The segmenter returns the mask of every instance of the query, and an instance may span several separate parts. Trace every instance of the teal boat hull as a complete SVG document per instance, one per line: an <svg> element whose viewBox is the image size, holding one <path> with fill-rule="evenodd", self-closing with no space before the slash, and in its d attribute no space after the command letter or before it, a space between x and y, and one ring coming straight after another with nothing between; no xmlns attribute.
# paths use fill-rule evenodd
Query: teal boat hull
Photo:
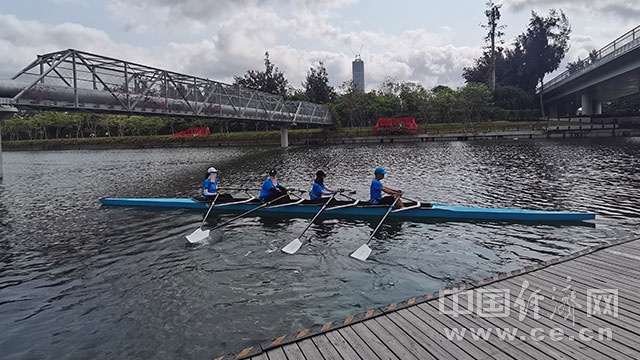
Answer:
<svg viewBox="0 0 640 360"><path fill-rule="evenodd" d="M485 208L475 207L455 206L434 203L404 210L394 210L388 217L407 220L416 219L424 220L433 219L507 221L554 222L567 222L589 220L595 219L595 214L587 212L553 211L517 209ZM208 203L189 198L99 198L102 205L116 206L158 208L191 209L208 210ZM383 217L389 206L381 205L357 205L332 209L330 205L322 214L326 217ZM302 203L288 206L271 206L256 210L255 215L276 215L305 217L315 215L320 209L323 204L306 204ZM251 210L261 205L258 201L225 205L215 205L211 212L242 212Z"/></svg>

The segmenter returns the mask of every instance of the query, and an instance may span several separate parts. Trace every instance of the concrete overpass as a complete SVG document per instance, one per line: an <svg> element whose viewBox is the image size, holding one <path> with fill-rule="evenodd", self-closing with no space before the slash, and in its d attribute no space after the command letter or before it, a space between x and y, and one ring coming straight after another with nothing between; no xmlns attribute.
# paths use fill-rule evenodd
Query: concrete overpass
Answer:
<svg viewBox="0 0 640 360"><path fill-rule="evenodd" d="M559 117L581 115L597 115L602 113L602 104L607 101L624 96L640 92L640 26L638 26L601 49L594 56L587 58L543 85L543 105L547 115L554 118Z"/></svg>
<svg viewBox="0 0 640 360"><path fill-rule="evenodd" d="M2 119L16 112L18 108L30 108L54 111L80 111L84 112L195 118L212 118L226 120L269 122L281 128L281 146L288 147L288 128L300 124L332 125L333 121L327 106L301 101L285 101L282 96L256 91L203 78L182 74L72 49L37 56L34 61L10 79L0 80L0 131L2 124ZM0 141L0 179L2 177L1 139Z"/></svg>

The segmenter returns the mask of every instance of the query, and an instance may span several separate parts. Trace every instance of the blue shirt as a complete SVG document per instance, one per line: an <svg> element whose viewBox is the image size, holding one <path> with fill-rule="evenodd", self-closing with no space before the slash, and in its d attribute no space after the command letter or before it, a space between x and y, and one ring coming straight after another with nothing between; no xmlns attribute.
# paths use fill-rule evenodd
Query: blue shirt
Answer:
<svg viewBox="0 0 640 360"><path fill-rule="evenodd" d="M378 204L382 197L382 190L383 186L381 182L378 179L374 178L371 183L370 190L370 202L373 204Z"/></svg>
<svg viewBox="0 0 640 360"><path fill-rule="evenodd" d="M212 183L209 178L206 178L203 184L203 198L207 200L207 195L205 194L205 190L206 190L211 194L213 194L217 193L218 182L216 178L216 181Z"/></svg>
<svg viewBox="0 0 640 360"><path fill-rule="evenodd" d="M261 190L259 197L261 201L264 201L266 197L274 193L280 185L280 184L276 179L276 185L274 186L270 178L267 178L263 184Z"/></svg>
<svg viewBox="0 0 640 360"><path fill-rule="evenodd" d="M323 196L323 191L325 190L325 186L314 182L312 190L310 192L310 200L314 200L319 199Z"/></svg>

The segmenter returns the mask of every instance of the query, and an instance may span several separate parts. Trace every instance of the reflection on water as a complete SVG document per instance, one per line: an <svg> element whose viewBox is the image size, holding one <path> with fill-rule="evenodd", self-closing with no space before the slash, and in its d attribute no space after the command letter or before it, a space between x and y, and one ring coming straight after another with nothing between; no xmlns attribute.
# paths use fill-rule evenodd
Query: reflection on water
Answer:
<svg viewBox="0 0 640 360"><path fill-rule="evenodd" d="M531 264L614 239L638 237L640 141L634 138L540 141L467 142L334 146L326 148L252 149L243 148L86 151L14 152L4 153L4 178L0 183L0 343L4 358L208 358L376 307L431 292L450 285ZM305 233L303 246L294 257L278 250L302 233L308 224L309 218L247 217L217 231L204 244L190 244L183 238L201 225L201 211L128 209L100 207L98 196L149 197L182 197L196 194L209 165L218 167L221 184L259 188L269 168L277 167L282 184L295 188L309 189L318 168L327 172L327 186L355 189L357 198L366 199L373 168L382 165L389 171L384 184L403 189L409 198L457 205L586 211L596 212L599 218L589 226L479 222L406 222L389 219L370 243L373 252L368 262L358 262L347 255L368 240L377 220L318 218ZM232 215L211 215L206 227L230 219Z"/></svg>

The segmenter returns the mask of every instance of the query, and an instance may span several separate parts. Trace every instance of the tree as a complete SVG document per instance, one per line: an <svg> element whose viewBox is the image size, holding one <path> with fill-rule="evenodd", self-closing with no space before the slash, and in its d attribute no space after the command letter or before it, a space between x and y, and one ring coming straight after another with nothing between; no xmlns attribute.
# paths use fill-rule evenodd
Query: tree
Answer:
<svg viewBox="0 0 640 360"><path fill-rule="evenodd" d="M340 95L336 101L336 112L340 117L335 121L338 121L343 125L350 127L359 126L367 126L373 118L370 108L371 96L357 89L357 85L351 80L343 83L340 88Z"/></svg>
<svg viewBox="0 0 640 360"><path fill-rule="evenodd" d="M496 43L502 44L503 40L501 39L504 34L503 29L507 26L503 25L498 25L501 16L500 11L502 4L498 5L494 4L492 0L486 2L487 10L484 11L487 18L487 24L481 26L489 31L484 40L488 42L490 72L489 73L489 87L492 93L495 93L496 81L496 53L502 51L501 47L496 47Z"/></svg>
<svg viewBox="0 0 640 360"><path fill-rule="evenodd" d="M328 74L324 66L323 62L319 62L319 65L315 68L311 68L307 74L306 81L302 83L305 90L305 94L308 100L315 103L323 104L335 101L336 95L334 88L329 85L329 81Z"/></svg>
<svg viewBox="0 0 640 360"><path fill-rule="evenodd" d="M543 106L543 87L544 76L548 73L555 71L559 66L569 48L569 37L571 30L568 20L561 9L559 13L554 9L550 9L548 17L544 18L532 11L532 15L527 32L519 36L517 41L521 44L524 51L524 59L527 69L541 86L540 91L540 103L542 116L545 116Z"/></svg>
<svg viewBox="0 0 640 360"><path fill-rule="evenodd" d="M440 85L435 87L431 90L432 94L429 100L429 114L432 122L436 123L451 122L453 119L453 112L457 105L457 96L455 91L447 86Z"/></svg>
<svg viewBox="0 0 640 360"><path fill-rule="evenodd" d="M265 69L264 73L258 70L248 70L244 76L234 76L234 84L240 86L277 95L286 96L289 89L288 81L285 78L282 72L270 61L268 52L265 52L265 60L264 58Z"/></svg>
<svg viewBox="0 0 640 360"><path fill-rule="evenodd" d="M458 99L459 97L458 105L461 112L464 116L463 120L466 122L469 121L476 121L485 120L493 109L492 98L491 92L485 84L471 83L458 90Z"/></svg>

